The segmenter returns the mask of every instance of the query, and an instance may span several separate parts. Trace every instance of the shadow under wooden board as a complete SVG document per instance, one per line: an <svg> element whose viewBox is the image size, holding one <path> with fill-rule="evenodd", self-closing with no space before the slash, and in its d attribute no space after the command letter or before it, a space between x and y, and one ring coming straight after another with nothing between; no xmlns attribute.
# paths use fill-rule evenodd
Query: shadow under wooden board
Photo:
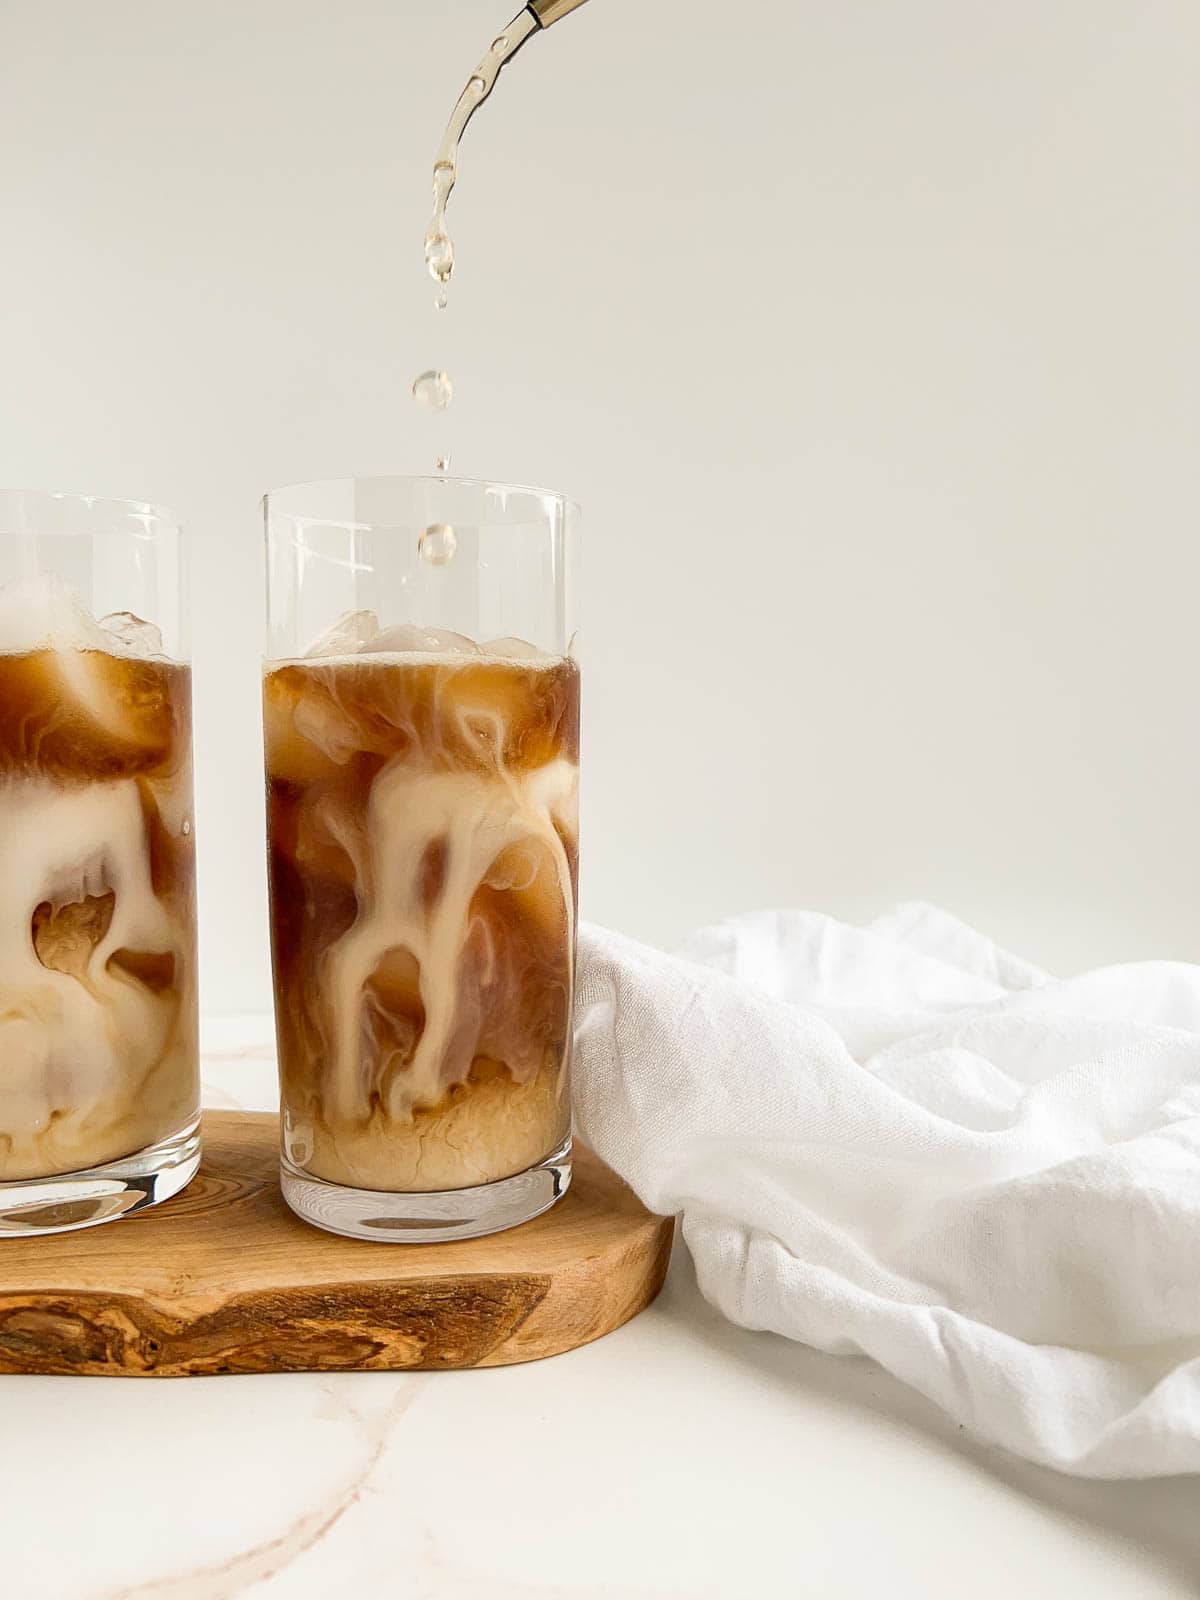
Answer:
<svg viewBox="0 0 1200 1600"><path fill-rule="evenodd" d="M38 1238L0 1240L0 1372L108 1376L179 1376L308 1370L447 1369L513 1364L553 1355L588 1342L622 1325L651 1302L663 1284L674 1224L647 1212L623 1181L577 1143L571 1188L553 1209L521 1227L481 1239L434 1245L389 1245L355 1241L315 1230L295 1218L282 1201L277 1182L277 1118L263 1113L212 1112L205 1116L205 1152L200 1171L186 1191L158 1208L78 1232Z"/></svg>

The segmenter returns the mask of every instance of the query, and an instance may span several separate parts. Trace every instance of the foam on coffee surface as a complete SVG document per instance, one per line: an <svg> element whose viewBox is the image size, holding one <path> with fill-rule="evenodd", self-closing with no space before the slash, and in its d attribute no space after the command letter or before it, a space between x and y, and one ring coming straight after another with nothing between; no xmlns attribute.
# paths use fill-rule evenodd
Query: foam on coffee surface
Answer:
<svg viewBox="0 0 1200 1600"><path fill-rule="evenodd" d="M317 1175L365 1188L458 1188L520 1171L542 1159L566 1134L565 1072L573 984L578 762L578 674L574 663L515 640L477 642L442 630L380 627L370 614L356 613L324 637L305 658L267 670L265 718L271 805L273 911L286 1140L292 1157Z"/></svg>

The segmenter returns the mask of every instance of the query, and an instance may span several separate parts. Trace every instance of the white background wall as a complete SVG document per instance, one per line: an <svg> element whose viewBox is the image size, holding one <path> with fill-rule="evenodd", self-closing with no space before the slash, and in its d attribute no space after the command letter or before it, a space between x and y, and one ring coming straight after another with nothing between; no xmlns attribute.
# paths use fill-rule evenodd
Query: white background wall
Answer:
<svg viewBox="0 0 1200 1600"><path fill-rule="evenodd" d="M705 0L596 0L525 49L468 135L453 212L461 263L442 341L420 259L433 148L457 90L508 13L503 0L56 0L0 0L0 481L160 499L183 513L193 535L199 801L207 1006L227 1010L267 1004L257 665L262 638L258 494L282 481L363 471L430 469L434 439L407 392L416 369L444 359L457 383L452 435L457 470L558 486L584 502L588 545L584 913L665 943L702 920L761 904L804 904L856 919L909 895L935 899L1056 969L1158 953L1200 958L1197 669L1200 220L1196 203L1200 10L1192 0L768 1L727 11Z"/></svg>

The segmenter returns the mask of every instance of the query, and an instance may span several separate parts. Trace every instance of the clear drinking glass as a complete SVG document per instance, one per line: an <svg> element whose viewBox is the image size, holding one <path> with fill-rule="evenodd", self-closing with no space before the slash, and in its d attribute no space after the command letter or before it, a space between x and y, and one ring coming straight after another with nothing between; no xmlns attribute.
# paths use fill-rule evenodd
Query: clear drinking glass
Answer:
<svg viewBox="0 0 1200 1600"><path fill-rule="evenodd" d="M178 1192L195 1173L200 1155L190 680L183 639L181 531L170 513L150 505L40 492L0 491L0 1235L53 1233L95 1225L159 1202Z"/></svg>
<svg viewBox="0 0 1200 1600"><path fill-rule="evenodd" d="M291 1208L314 1225L355 1237L406 1242L467 1238L519 1224L548 1208L569 1185L571 1144L567 1079L571 1036L577 884L579 672L572 654L578 510L561 496L544 491L445 478L384 477L305 484L265 497L269 600L264 710L275 1003L282 1101L282 1189Z"/></svg>

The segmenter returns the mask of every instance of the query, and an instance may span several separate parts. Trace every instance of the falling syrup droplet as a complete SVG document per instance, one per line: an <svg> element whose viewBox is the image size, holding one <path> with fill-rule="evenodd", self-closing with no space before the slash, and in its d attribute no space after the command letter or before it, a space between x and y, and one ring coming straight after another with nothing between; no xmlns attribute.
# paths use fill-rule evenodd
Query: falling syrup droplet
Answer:
<svg viewBox="0 0 1200 1600"><path fill-rule="evenodd" d="M445 473L449 471L451 464L451 457L448 452L447 454L436 456L436 470L440 473Z"/></svg>
<svg viewBox="0 0 1200 1600"><path fill-rule="evenodd" d="M457 537L454 530L449 524L435 523L428 526L421 535L418 548L421 558L430 565L441 566L449 564L454 558L457 548Z"/></svg>
<svg viewBox="0 0 1200 1600"><path fill-rule="evenodd" d="M445 288L441 288L435 297L434 303L435 309L442 311L446 309L448 301L448 296Z"/></svg>
<svg viewBox="0 0 1200 1600"><path fill-rule="evenodd" d="M425 258L428 270L435 279L444 284L451 276L454 264L454 253L453 244L448 234L442 230L429 233L425 242Z"/></svg>
<svg viewBox="0 0 1200 1600"><path fill-rule="evenodd" d="M451 380L444 371L428 370L418 375L413 381L412 392L414 397L421 406L432 411L442 411L448 406L452 398L453 388Z"/></svg>

